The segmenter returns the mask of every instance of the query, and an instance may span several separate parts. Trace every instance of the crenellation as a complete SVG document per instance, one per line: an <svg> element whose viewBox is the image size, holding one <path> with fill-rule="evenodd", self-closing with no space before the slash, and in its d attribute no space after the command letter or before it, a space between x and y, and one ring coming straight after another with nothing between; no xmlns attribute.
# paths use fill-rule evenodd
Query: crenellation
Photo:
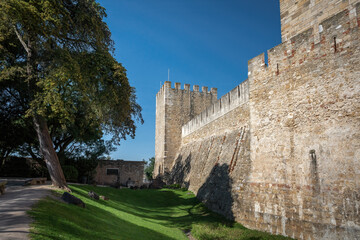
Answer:
<svg viewBox="0 0 360 240"><path fill-rule="evenodd" d="M265 68L265 57L264 53L261 53L261 54L255 57L248 61L248 76L256 76L259 72L263 72L263 71Z"/></svg>
<svg viewBox="0 0 360 240"><path fill-rule="evenodd" d="M255 76L264 72L270 72L274 75L278 75L290 67L296 65L300 65L314 58L319 58L324 57L328 54L334 53L335 46L334 43L334 36L337 44L337 53L346 50L343 46L346 46L346 40L350 42L349 34L351 27L349 20L348 22L349 17L348 10L344 10L329 18L322 21L319 25L322 30L319 34L321 40L316 45L314 41L315 41L312 28L306 30L291 38L290 45L288 42L280 44L267 51L268 57L268 66L264 68L265 60L264 54L261 54L248 61L249 76L254 73ZM318 55L320 51L322 55Z"/></svg>
<svg viewBox="0 0 360 240"><path fill-rule="evenodd" d="M181 90L181 83L177 82L175 84L175 89L180 90Z"/></svg>
<svg viewBox="0 0 360 240"><path fill-rule="evenodd" d="M319 23L328 18L344 10L348 10L350 11L355 8L358 1L356 0L343 1L335 0L314 0L302 2L296 4L291 0L283 0L287 2L287 3L280 4L281 29L282 31L282 41L285 42L290 39L294 36L301 32L305 31L307 29L314 29L313 33L315 38L315 42L317 42L318 34L318 27ZM353 11L350 17L351 22L354 27L356 24L356 17Z"/></svg>
<svg viewBox="0 0 360 240"><path fill-rule="evenodd" d="M216 98L217 94L217 88L211 88L209 92L208 87L204 86L202 86L201 91L199 85L193 85L193 91L190 90L190 84L184 84L184 89L181 89L181 83L179 82L175 82L174 85L173 89L172 87L172 82L170 81L165 81L164 85L161 86L159 92L155 95L158 97L165 94L165 91L175 91L173 90L182 91L189 91L193 93L193 94L198 93L202 93L206 94L211 95Z"/></svg>
<svg viewBox="0 0 360 240"><path fill-rule="evenodd" d="M269 65L265 66L265 54L261 54L248 61L248 79L217 100L204 104L204 96L216 95L212 88L209 95L194 90L190 97L198 106L193 105L183 124L171 125L166 143L178 147L174 154L174 148L166 147L168 159L171 167L169 183L179 183L187 187L212 210L241 223L247 227L284 235L299 239L360 239L360 218L358 213L360 185L360 164L359 160L360 138L359 106L360 102L360 31L360 0L337 1L333 0L280 0L283 43L267 51ZM178 112L168 112L168 120L181 116ZM174 106L183 111L180 102L184 103L186 98L182 97ZM180 128L182 137L173 134ZM167 99L176 102L174 98L163 97L158 99ZM199 106L204 106L201 111Z"/></svg>
<svg viewBox="0 0 360 240"><path fill-rule="evenodd" d="M181 89L181 83L176 82L173 89L170 81L166 81L158 93L156 99L156 116L155 159L154 176L163 174L169 170L175 154L178 149L181 142L181 126L191 119L199 114L208 106L217 100L217 92L213 90L208 92L206 87L202 89L202 92L199 92L199 85L193 85L194 91L190 91L190 84L184 84L184 89ZM201 114L199 118L201 119Z"/></svg>
<svg viewBox="0 0 360 240"><path fill-rule="evenodd" d="M248 81L246 80L228 93L223 96L213 104L207 108L199 115L194 118L182 126L182 137L184 137L222 116L226 114L230 111L242 104L247 102L249 98L249 93L248 89L249 89Z"/></svg>
<svg viewBox="0 0 360 240"><path fill-rule="evenodd" d="M217 88L211 88L210 91L210 93L216 96L217 96Z"/></svg>
<svg viewBox="0 0 360 240"><path fill-rule="evenodd" d="M165 89L171 89L171 81L165 81L164 86Z"/></svg>
<svg viewBox="0 0 360 240"><path fill-rule="evenodd" d="M190 91L190 84L184 84L184 90L186 91Z"/></svg>

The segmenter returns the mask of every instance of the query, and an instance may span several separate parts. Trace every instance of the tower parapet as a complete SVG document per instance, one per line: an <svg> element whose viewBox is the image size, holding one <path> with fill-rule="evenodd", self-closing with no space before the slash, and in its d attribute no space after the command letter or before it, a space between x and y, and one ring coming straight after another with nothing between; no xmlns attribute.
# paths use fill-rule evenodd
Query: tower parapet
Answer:
<svg viewBox="0 0 360 240"><path fill-rule="evenodd" d="M182 92L191 92L185 98L201 95L197 87L192 93L189 85L185 85L186 90L168 89L158 98L159 102L163 99L164 107L157 107L157 122L164 120L165 126L157 125L157 131L166 128L163 143L164 163L175 161L170 178L175 183L183 184L196 194L198 198L206 203L208 208L235 220L248 227L299 239L358 239L360 235L360 221L358 212L360 201L359 137L360 122L358 120L360 92L360 73L359 69L360 49L360 0L281 0L282 21L287 18L293 28L282 32L287 40L267 52L268 58L266 63L264 54L255 57L248 62L248 79L217 101L207 106L183 127L183 138L175 159L171 145L176 142L178 148L180 144L172 138L172 124L182 117L182 108L177 115L174 110L183 106L176 102ZM317 21L308 25L302 31L296 24L307 21L306 14ZM328 18L319 19L329 11L333 11ZM158 111L167 113L158 116ZM242 94L241 87L245 90Z"/></svg>
<svg viewBox="0 0 360 240"><path fill-rule="evenodd" d="M155 177L166 172L170 169L176 153L181 143L182 126L191 119L202 112L207 107L213 104L217 99L217 88L212 88L208 92L208 87L202 86L201 91L198 85L193 85L193 91L190 90L190 84L184 84L184 88L181 90L181 83L176 82L173 89L170 81L166 81L159 91L156 96L156 113L155 160L154 175Z"/></svg>

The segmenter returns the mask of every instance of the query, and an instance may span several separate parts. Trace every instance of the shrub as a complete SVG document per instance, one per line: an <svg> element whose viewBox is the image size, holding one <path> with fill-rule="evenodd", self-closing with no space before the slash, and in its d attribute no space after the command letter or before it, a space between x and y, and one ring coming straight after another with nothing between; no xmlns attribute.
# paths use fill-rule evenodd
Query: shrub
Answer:
<svg viewBox="0 0 360 240"><path fill-rule="evenodd" d="M69 181L77 182L78 175L78 171L74 166L68 165L66 165L62 167L64 175L66 180Z"/></svg>

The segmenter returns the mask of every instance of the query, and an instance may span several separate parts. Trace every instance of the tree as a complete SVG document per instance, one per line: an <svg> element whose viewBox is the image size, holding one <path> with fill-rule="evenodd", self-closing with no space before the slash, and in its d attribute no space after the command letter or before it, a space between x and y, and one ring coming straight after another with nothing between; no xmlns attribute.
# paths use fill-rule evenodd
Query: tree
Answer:
<svg viewBox="0 0 360 240"><path fill-rule="evenodd" d="M152 180L152 176L154 168L155 161L155 157L151 157L153 158L149 158L148 162L147 162L144 170L145 172L145 174L148 180Z"/></svg>
<svg viewBox="0 0 360 240"><path fill-rule="evenodd" d="M1 73L0 82L11 82L13 87L19 85L17 89L19 96L26 99L27 104L24 117L31 119L37 135L41 153L46 163L53 185L67 189L66 181L59 162L50 133L48 122L56 119L61 129L67 133L67 127L77 125L79 113L89 129L113 134L113 141L118 143L128 135L135 137L136 121L142 122L141 108L136 102L135 90L130 85L127 78L125 68L112 57L113 43L110 37L111 33L103 19L106 15L105 9L93 0L0 0L0 69Z"/></svg>

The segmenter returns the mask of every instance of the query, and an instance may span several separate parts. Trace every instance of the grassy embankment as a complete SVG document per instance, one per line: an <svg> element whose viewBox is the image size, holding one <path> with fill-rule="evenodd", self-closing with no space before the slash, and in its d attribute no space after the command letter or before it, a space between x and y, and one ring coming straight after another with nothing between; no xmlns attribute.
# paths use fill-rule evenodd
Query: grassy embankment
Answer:
<svg viewBox="0 0 360 240"><path fill-rule="evenodd" d="M144 240L157 239L188 239L184 232L190 232L196 239L247 239L251 240L266 239L288 239L281 236L275 236L261 232L247 229L239 224L230 222L206 209L191 192L186 191L165 189L159 190L137 190L108 188L85 185L71 185L72 194L83 200L87 208L81 208L74 205L67 204L51 197L42 200L28 213L35 219L31 231L31 239L102 239L139 239ZM107 201L90 199L86 194L92 190L111 199ZM61 193L56 191L55 195L59 197Z"/></svg>

